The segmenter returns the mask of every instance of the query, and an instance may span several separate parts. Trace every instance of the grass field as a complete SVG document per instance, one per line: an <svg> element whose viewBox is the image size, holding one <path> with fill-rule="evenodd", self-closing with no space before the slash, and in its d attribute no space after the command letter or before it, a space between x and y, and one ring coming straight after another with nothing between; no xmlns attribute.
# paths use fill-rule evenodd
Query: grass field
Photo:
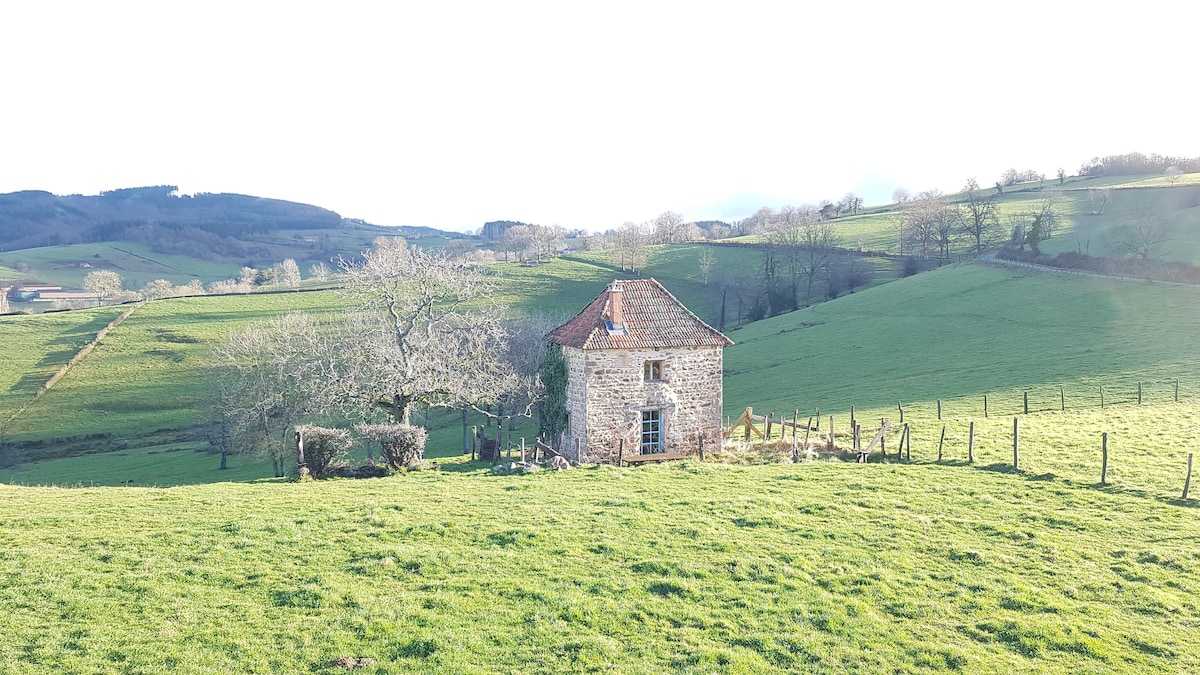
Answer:
<svg viewBox="0 0 1200 675"><path fill-rule="evenodd" d="M203 366L208 347L235 327L295 308L326 313L340 304L336 292L180 299L146 304L54 388L4 429L8 439L46 442L40 450L129 448L0 469L0 599L0 671L106 673L345 672L333 659L354 656L377 661L363 672L944 672L1131 673L1200 671L1200 554L1196 499L1180 500L1187 455L1200 447L1199 290L958 264L733 330L726 354L725 410L833 415L844 447L852 404L867 436L882 416L897 422L899 400L911 429L912 462L896 460L898 430L887 436L888 458L861 465L828 459L792 465L745 450L748 466L687 462L634 469L594 468L502 478L462 459L460 417L433 412L429 454L442 468L383 479L294 483L270 479L266 461L235 456L226 472L199 439L165 438L204 419ZM0 319L6 364L32 374L0 383L0 407L28 401L29 389L116 314L103 310ZM530 268L500 266L513 313L572 314L619 274L602 254L588 253ZM697 276L695 247L655 248L646 269L701 312L710 293ZM756 263L755 251L719 249L722 266ZM1020 416L1022 472L1012 471L1012 417ZM1109 433L1108 486L1099 486L1101 432ZM975 464L967 464L967 429L975 422ZM934 461L944 424L943 462ZM98 441L61 438L105 433ZM1020 414L1027 391L1032 413Z"/></svg>
<svg viewBox="0 0 1200 675"><path fill-rule="evenodd" d="M1200 289L1124 282L1051 273L1033 273L967 263L947 267L748 326L729 334L738 344L726 350L725 409L735 414L746 404L761 410L791 411L796 408L847 412L852 404L864 409L970 396L981 408L981 394L992 393L995 411L1012 410L1027 387L1057 404L1059 386L1065 386L1072 402L1092 395L1097 405L1100 384L1128 401L1137 382L1153 383L1158 396L1177 378L1181 379L1184 398L1200 399L1200 355L1195 348L1195 337L1200 330Z"/></svg>
<svg viewBox="0 0 1200 675"><path fill-rule="evenodd" d="M736 467L688 463L628 470L598 468L520 477L490 477L478 472L422 472L382 480L208 485L162 489L123 488L67 489L0 487L0 603L0 645L9 672L117 673L344 672L332 660L350 656L377 660L366 672L819 672L1034 672L1041 673L1194 672L1199 668L1200 557L1192 550L1200 532L1194 509L1050 478L947 465L814 464Z"/></svg>

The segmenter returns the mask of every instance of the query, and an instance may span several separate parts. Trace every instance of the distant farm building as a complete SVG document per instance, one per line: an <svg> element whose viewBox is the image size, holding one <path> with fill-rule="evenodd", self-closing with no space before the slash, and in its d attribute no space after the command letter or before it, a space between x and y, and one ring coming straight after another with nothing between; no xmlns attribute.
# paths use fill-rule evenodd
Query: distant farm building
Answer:
<svg viewBox="0 0 1200 675"><path fill-rule="evenodd" d="M686 455L696 452L701 442L715 449L722 439L722 387L723 347L734 344L727 337L701 320L654 279L616 280L575 317L545 336L548 343L561 345L568 365L567 405L568 423L560 443L560 453L577 462L616 463L621 452L626 458L658 454Z"/></svg>

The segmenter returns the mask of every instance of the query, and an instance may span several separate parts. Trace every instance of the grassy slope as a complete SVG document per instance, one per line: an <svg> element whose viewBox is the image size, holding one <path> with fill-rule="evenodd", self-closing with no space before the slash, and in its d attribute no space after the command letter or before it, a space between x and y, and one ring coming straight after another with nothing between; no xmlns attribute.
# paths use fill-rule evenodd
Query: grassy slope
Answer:
<svg viewBox="0 0 1200 675"><path fill-rule="evenodd" d="M1057 397L1059 386L1068 386L1071 397L1098 395L1097 384L1117 388L1125 401L1138 380L1159 385L1179 377L1193 397L1198 395L1200 358L1195 348L1200 312L1200 289L1122 282L1049 273L1026 273L975 264L959 264L745 327L730 334L738 344L726 351L725 401L727 411L737 410L742 402L777 410L822 408L845 411L852 405L863 407L981 395L990 392L1011 408L1023 388L1037 387L1040 395Z"/></svg>
<svg viewBox="0 0 1200 675"><path fill-rule="evenodd" d="M813 464L747 468L688 464L619 471L606 468L507 478L429 472L375 481L80 490L0 487L0 604L0 647L12 672L340 672L331 659L364 655L380 661L369 672L829 672L1193 672L1200 668L1196 597L1200 590L1200 558L1185 544L1200 536L1193 510L1071 483L943 465L901 466Z"/></svg>
<svg viewBox="0 0 1200 675"><path fill-rule="evenodd" d="M1127 229L1139 214L1149 212L1160 214L1169 229L1170 242L1159 251L1164 258L1200 264L1200 174L1186 174L1173 187L1161 176L1072 179L1061 187L1048 180L1043 190L1062 190L1064 199L1058 210L1061 222L1059 232L1041 247L1048 253L1077 250L1094 255L1121 256L1117 243L1128 237ZM843 216L832 222L844 246L855 247L861 244L866 249L898 253L898 215L894 205L869 209L855 216ZM1036 191L1022 191L1036 186L1023 184L1010 187L999 199L999 213L1003 231L1008 231L1007 216L1028 212L1038 206L1042 195ZM1112 187L1110 200L1099 216L1090 215L1092 209L1087 190L1095 187ZM966 251L965 241L953 247L956 255ZM756 241L758 236L749 235L735 239L739 241ZM947 195L956 200L960 195Z"/></svg>
<svg viewBox="0 0 1200 675"><path fill-rule="evenodd" d="M187 427L202 419L208 401L204 388L204 372L210 346L225 337L231 329L291 310L327 311L337 305L332 291L288 294L184 298L148 303L107 336L92 353L23 414L5 427L10 439L29 440L89 434L109 434L117 438L135 437L153 430ZM10 327L25 322L38 326L54 317L73 317L76 313L3 318L5 336L9 335ZM36 335L16 336L13 346L18 353L37 350ZM42 358L65 361L70 355L63 350Z"/></svg>

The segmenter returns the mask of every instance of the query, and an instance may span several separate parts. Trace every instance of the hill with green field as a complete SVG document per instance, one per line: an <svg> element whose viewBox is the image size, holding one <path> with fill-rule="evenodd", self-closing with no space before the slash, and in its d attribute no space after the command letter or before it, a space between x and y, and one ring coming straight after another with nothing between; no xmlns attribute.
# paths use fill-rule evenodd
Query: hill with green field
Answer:
<svg viewBox="0 0 1200 675"><path fill-rule="evenodd" d="M170 299L142 305L42 397L36 389L119 310L0 317L0 446L25 462L1 469L0 535L13 544L2 548L0 653L15 655L16 672L342 672L352 657L367 672L1190 672L1198 670L1200 565L1195 497L1180 498L1200 421L1199 287L1121 281L967 261L899 279L893 258L881 257L876 284L821 304L752 323L727 310L725 412L822 418L810 439L819 451L832 424L838 448L849 448L851 409L867 441L886 418L892 425L866 465L823 451L791 464L790 438L711 451L710 461L637 468L596 467L500 477L463 457L460 414L418 411L415 420L431 427L428 453L437 469L371 480L298 482L271 479L267 461L240 455L222 472L202 433L211 399L204 387L208 350L233 328L299 308L318 314L340 311L337 291ZM572 315L621 273L608 253L587 251L533 266L497 265L501 296L514 315ZM644 269L712 324L720 319L721 283L704 281L696 263L701 247L676 245L653 248ZM719 270L753 270L762 256L755 248L713 247ZM1083 213L1046 248L1095 225L1098 239L1123 224ZM1126 187L1130 194L1185 195L1192 187ZM1014 423L1019 427L1020 468L1013 468ZM908 452L899 456L902 419L908 427ZM1182 202L1172 217L1185 224L1191 211Z"/></svg>
<svg viewBox="0 0 1200 675"><path fill-rule="evenodd" d="M461 235L423 227L380 227L311 205L237 194L179 194L175 185L111 190L94 196L59 195L33 190L0 195L0 280L38 282L78 288L88 272L103 269L119 272L129 288L139 288L158 278L180 285L197 279L205 283L235 277L242 266L258 267L291 258L305 265L329 261L339 255L354 257L381 234L444 239Z"/></svg>

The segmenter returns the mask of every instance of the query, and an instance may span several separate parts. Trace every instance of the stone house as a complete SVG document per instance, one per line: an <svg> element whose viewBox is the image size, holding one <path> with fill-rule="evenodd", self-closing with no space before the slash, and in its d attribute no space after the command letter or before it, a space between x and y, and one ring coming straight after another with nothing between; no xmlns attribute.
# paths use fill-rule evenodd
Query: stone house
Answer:
<svg viewBox="0 0 1200 675"><path fill-rule="evenodd" d="M723 348L734 342L698 318L655 279L616 280L574 318L544 336L547 342L561 346L568 366L567 404L568 422L558 447L567 458L579 462L616 463L623 439L624 456L659 453L688 454L697 452L701 439L711 448L719 447L722 437L722 386Z"/></svg>

